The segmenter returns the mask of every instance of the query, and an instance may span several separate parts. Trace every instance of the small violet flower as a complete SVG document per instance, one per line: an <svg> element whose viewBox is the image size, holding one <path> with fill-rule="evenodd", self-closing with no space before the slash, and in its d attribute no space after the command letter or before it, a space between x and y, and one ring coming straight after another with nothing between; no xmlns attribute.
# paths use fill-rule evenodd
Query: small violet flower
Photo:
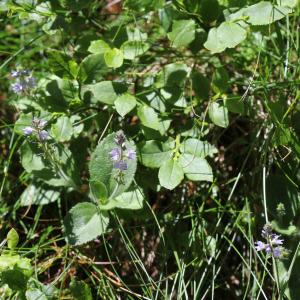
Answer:
<svg viewBox="0 0 300 300"><path fill-rule="evenodd" d="M122 160L119 161L114 163L114 167L115 169L119 169L120 171L124 171L128 169L128 166L126 162Z"/></svg>
<svg viewBox="0 0 300 300"><path fill-rule="evenodd" d="M281 257L282 253L282 251L281 247L277 247L273 249L273 255L276 259L277 258Z"/></svg>
<svg viewBox="0 0 300 300"><path fill-rule="evenodd" d="M129 160L133 160L136 159L136 154L135 150L131 149L129 149L126 154L126 156Z"/></svg>
<svg viewBox="0 0 300 300"><path fill-rule="evenodd" d="M116 134L115 141L117 145L122 146L123 146L124 143L126 139L124 134L122 130L118 131Z"/></svg>
<svg viewBox="0 0 300 300"><path fill-rule="evenodd" d="M29 136L33 134L34 133L38 140L42 142L48 139L49 135L48 131L44 130L44 128L47 124L47 121L42 119L39 119L35 117L32 121L32 126L28 126L23 129L23 132L25 136Z"/></svg>
<svg viewBox="0 0 300 300"><path fill-rule="evenodd" d="M16 70L11 72L11 77L12 77L17 81L11 85L11 87L12 91L18 94L20 94L24 93L28 91L36 86L36 80L32 75L31 77L30 71L26 70Z"/></svg>
<svg viewBox="0 0 300 300"><path fill-rule="evenodd" d="M283 239L280 239L280 236L276 234L272 233L272 229L270 225L265 225L262 231L262 237L267 241L265 242L259 241L255 242L255 249L258 251L265 251L267 255L268 254L272 255L274 258L278 258L282 256L282 251L284 248L280 246L283 244Z"/></svg>
<svg viewBox="0 0 300 300"><path fill-rule="evenodd" d="M113 168L118 170L121 171L118 175L118 176L122 176L122 171L124 171L128 169L128 165L127 160L132 160L136 159L136 154L135 150L131 149L127 149L126 145L125 144L126 138L123 132L121 130L116 133L116 135L114 139L117 146L117 147L112 149L109 154L110 154L110 158L113 163Z"/></svg>
<svg viewBox="0 0 300 300"><path fill-rule="evenodd" d="M43 141L47 140L47 139L49 135L49 133L45 130L43 130L39 132L38 135L40 140Z"/></svg>
<svg viewBox="0 0 300 300"><path fill-rule="evenodd" d="M34 128L33 128L30 126L26 127L23 129L23 131L24 135L28 135L27 136L32 134L34 132Z"/></svg>
<svg viewBox="0 0 300 300"><path fill-rule="evenodd" d="M266 249L266 244L261 241L259 241L255 242L256 246L255 244L255 248L257 251L261 251Z"/></svg>
<svg viewBox="0 0 300 300"><path fill-rule="evenodd" d="M42 130L47 124L47 121L42 119L39 119L35 117L36 118L33 118L32 122L34 126L38 129Z"/></svg>
<svg viewBox="0 0 300 300"><path fill-rule="evenodd" d="M11 87L12 91L18 94L21 94L24 90L24 86L20 83L15 83L11 85Z"/></svg>
<svg viewBox="0 0 300 300"><path fill-rule="evenodd" d="M121 152L118 148L114 148L110 153L111 159L113 161L119 161L121 158Z"/></svg>

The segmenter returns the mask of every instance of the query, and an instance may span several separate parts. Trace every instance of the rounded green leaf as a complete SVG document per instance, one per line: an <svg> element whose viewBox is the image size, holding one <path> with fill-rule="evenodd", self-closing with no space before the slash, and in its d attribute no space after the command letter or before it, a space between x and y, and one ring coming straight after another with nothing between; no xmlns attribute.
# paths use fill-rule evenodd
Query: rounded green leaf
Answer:
<svg viewBox="0 0 300 300"><path fill-rule="evenodd" d="M76 205L69 211L64 220L65 235L68 243L72 245L79 245L90 241L96 238L105 232L108 225L109 221L108 215L104 212L100 212L99 208L92 203L87 202L83 202Z"/></svg>
<svg viewBox="0 0 300 300"><path fill-rule="evenodd" d="M177 20L173 21L172 30L168 35L169 40L172 42L172 46L175 47L182 47L186 46L192 42L195 38L195 21L191 19L189 20Z"/></svg>
<svg viewBox="0 0 300 300"><path fill-rule="evenodd" d="M220 6L217 0L201 0L200 3L199 8L199 12L202 20L207 23L210 23L214 21L219 17L220 11L221 11Z"/></svg>
<svg viewBox="0 0 300 300"><path fill-rule="evenodd" d="M110 47L105 41L101 40L95 40L97 41L92 41L88 49L89 52L92 53L96 54L97 53L103 53L103 54L109 51L110 49Z"/></svg>
<svg viewBox="0 0 300 300"><path fill-rule="evenodd" d="M104 74L106 74L108 70L106 63L104 59L104 55L102 53L98 53L96 54L92 54L87 56L81 63L79 69L79 79L83 82L87 83L91 83L94 81L98 81L102 79Z"/></svg>
<svg viewBox="0 0 300 300"><path fill-rule="evenodd" d="M120 96L118 96L114 103L115 106L118 113L123 117L133 109L136 105L136 98L133 96L127 93L124 94Z"/></svg>
<svg viewBox="0 0 300 300"><path fill-rule="evenodd" d="M159 168L165 161L169 160L172 156L173 150L175 145L174 141L162 143L162 142L151 140L139 145L139 161L145 166L151 168Z"/></svg>
<svg viewBox="0 0 300 300"><path fill-rule="evenodd" d="M123 64L124 57L122 51L116 48L114 48L104 53L104 56L105 62L108 67L117 68L121 67Z"/></svg>
<svg viewBox="0 0 300 300"><path fill-rule="evenodd" d="M290 7L280 6L274 6L271 2L267 1L262 1L258 3L250 6L244 9L243 10L243 15L248 17L247 22L251 23L253 25L267 25L272 23L283 18L288 14L292 12L292 10Z"/></svg>
<svg viewBox="0 0 300 300"><path fill-rule="evenodd" d="M202 141L194 138L191 138L186 140L182 143L180 148L181 152L191 154L198 157L202 158L206 158L204 157L217 153L217 149L206 141Z"/></svg>
<svg viewBox="0 0 300 300"><path fill-rule="evenodd" d="M70 118L66 117L67 116L62 116L57 119L56 123L52 124L51 129L51 134L54 139L60 142L65 142L70 140L72 136L73 132L73 127Z"/></svg>
<svg viewBox="0 0 300 300"><path fill-rule="evenodd" d="M113 199L110 199L108 203L104 205L100 204L100 209L103 210L110 210L116 208L130 210L135 210L142 209L144 204L144 196L140 189L138 187L134 189L131 189L125 192Z"/></svg>
<svg viewBox="0 0 300 300"><path fill-rule="evenodd" d="M219 53L223 51L227 48L233 48L246 39L247 31L239 24L231 22L224 22L217 28L213 28L209 31L208 38L204 45L205 47L213 53Z"/></svg>
<svg viewBox="0 0 300 300"><path fill-rule="evenodd" d="M13 250L17 245L19 241L19 236L17 232L13 227L8 233L7 236L7 244L9 249Z"/></svg>
<svg viewBox="0 0 300 300"><path fill-rule="evenodd" d="M123 51L125 59L132 60L146 52L149 48L149 45L146 43L142 41L126 41L126 42L122 44L121 49Z"/></svg>
<svg viewBox="0 0 300 300"><path fill-rule="evenodd" d="M46 168L45 163L46 163L42 155L41 156L41 151L37 146L36 144L25 142L21 147L20 149L21 153L21 161L22 165L27 172L29 173L33 171L37 171L42 170Z"/></svg>
<svg viewBox="0 0 300 300"><path fill-rule="evenodd" d="M200 158L190 154L184 154L179 157L179 162L187 178L194 181L207 181L211 182L213 181L213 177L212 170L210 166L207 161L203 158Z"/></svg>
<svg viewBox="0 0 300 300"><path fill-rule="evenodd" d="M222 106L218 103L214 102L210 104L209 109L209 116L211 120L215 125L225 128L229 125L228 112L227 108L223 106Z"/></svg>
<svg viewBox="0 0 300 300"><path fill-rule="evenodd" d="M95 201L100 203L98 204L104 204L107 202L108 198L108 194L107 190L105 186L102 182L96 181L90 181L90 189L93 197Z"/></svg>
<svg viewBox="0 0 300 300"><path fill-rule="evenodd" d="M20 197L20 202L21 206L41 205L45 205L54 202L58 200L60 196L60 194L59 190L56 190L48 186L43 185L31 184L26 187L26 188L23 192Z"/></svg>
<svg viewBox="0 0 300 300"><path fill-rule="evenodd" d="M117 82L107 81L102 81L95 84L85 85L82 87L81 91L83 98L90 98L91 103L97 103L99 102L111 105L113 105L118 96L119 93L122 93L126 91L126 87L122 84Z"/></svg>
<svg viewBox="0 0 300 300"><path fill-rule="evenodd" d="M184 177L184 173L182 168L180 164L176 161L173 159L169 159L163 163L159 170L159 174L158 174L160 185L170 190L174 189L174 188L180 184Z"/></svg>

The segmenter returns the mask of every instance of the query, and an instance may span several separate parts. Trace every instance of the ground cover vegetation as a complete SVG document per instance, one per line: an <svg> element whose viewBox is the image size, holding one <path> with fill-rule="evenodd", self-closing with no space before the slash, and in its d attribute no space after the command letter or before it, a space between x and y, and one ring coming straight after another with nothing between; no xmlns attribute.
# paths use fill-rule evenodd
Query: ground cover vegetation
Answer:
<svg viewBox="0 0 300 300"><path fill-rule="evenodd" d="M299 99L300 69L299 6L297 0L122 0L1 0L0 5L0 116L0 299L64 299L269 299L300 299L299 203L300 121Z"/></svg>

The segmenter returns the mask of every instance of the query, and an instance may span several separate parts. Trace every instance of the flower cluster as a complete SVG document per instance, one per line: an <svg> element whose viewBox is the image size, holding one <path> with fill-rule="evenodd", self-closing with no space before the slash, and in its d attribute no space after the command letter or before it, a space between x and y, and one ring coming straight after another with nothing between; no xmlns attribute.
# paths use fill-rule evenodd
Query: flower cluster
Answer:
<svg viewBox="0 0 300 300"><path fill-rule="evenodd" d="M47 125L47 121L41 119L35 118L33 118L32 122L32 126L28 126L23 129L23 131L24 135L28 136L35 135L38 139L38 140L43 142L44 141L48 139L49 133L43 128Z"/></svg>
<svg viewBox="0 0 300 300"><path fill-rule="evenodd" d="M17 81L11 85L11 87L12 91L18 94L26 93L27 92L36 86L36 79L31 75L30 71L26 70L17 70L11 72L11 77L12 77Z"/></svg>
<svg viewBox="0 0 300 300"><path fill-rule="evenodd" d="M258 251L265 251L267 255L272 255L273 257L278 258L282 256L282 253L284 249L281 245L283 244L283 239L280 239L280 236L272 232L272 228L270 225L266 224L263 229L262 232L262 236L266 241L267 242L257 241L255 244L255 249Z"/></svg>
<svg viewBox="0 0 300 300"><path fill-rule="evenodd" d="M128 166L126 160L132 160L136 159L136 152L132 149L127 149L125 142L126 139L124 134L123 131L118 131L116 134L115 138L115 142L117 146L117 147L113 149L110 153L110 157L113 162L113 167L118 170L123 171L127 170Z"/></svg>

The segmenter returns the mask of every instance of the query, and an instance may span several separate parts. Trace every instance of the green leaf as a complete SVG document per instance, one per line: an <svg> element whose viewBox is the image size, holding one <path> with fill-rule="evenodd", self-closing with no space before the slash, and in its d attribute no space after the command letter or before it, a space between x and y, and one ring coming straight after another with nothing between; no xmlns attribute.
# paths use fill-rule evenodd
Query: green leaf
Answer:
<svg viewBox="0 0 300 300"><path fill-rule="evenodd" d="M30 126L32 125L32 121L33 117L31 113L27 114L21 113L18 119L15 124L14 129L15 132L20 135L24 135L23 129L25 129L25 127Z"/></svg>
<svg viewBox="0 0 300 300"><path fill-rule="evenodd" d="M187 65L182 63L173 63L165 66L164 67L162 72L158 77L158 82L157 87L162 87L167 86L173 88L174 86L181 87L184 85L186 78L189 72L189 69Z"/></svg>
<svg viewBox="0 0 300 300"><path fill-rule="evenodd" d="M93 0L59 0L59 3L66 9L73 11L78 11L82 9L90 6Z"/></svg>
<svg viewBox="0 0 300 300"><path fill-rule="evenodd" d="M123 117L133 109L136 105L136 98L128 93L125 93L124 95L118 96L114 103L114 104L119 115Z"/></svg>
<svg viewBox="0 0 300 300"><path fill-rule="evenodd" d="M191 19L189 20L175 20L173 21L172 30L168 35L169 40L172 42L172 46L177 48L178 47L182 47L186 46L192 42L195 38L195 21Z"/></svg>
<svg viewBox="0 0 300 300"><path fill-rule="evenodd" d="M107 203L108 199L108 192L105 186L102 182L98 181L90 181L90 189L93 196L93 199L98 203L99 201L99 204L103 204Z"/></svg>
<svg viewBox="0 0 300 300"><path fill-rule="evenodd" d="M211 167L205 159L197 157L191 154L184 154L179 157L179 162L187 178L194 181L207 181L212 182L213 180L213 176Z"/></svg>
<svg viewBox="0 0 300 300"><path fill-rule="evenodd" d="M12 250L16 247L19 241L19 236L17 232L13 227L8 233L7 236L7 240L8 248Z"/></svg>
<svg viewBox="0 0 300 300"><path fill-rule="evenodd" d="M86 57L81 63L79 69L79 78L82 82L87 83L91 83L94 81L100 81L103 77L108 71L108 69L104 59L104 55L102 54L91 54Z"/></svg>
<svg viewBox="0 0 300 300"><path fill-rule="evenodd" d="M33 171L37 171L42 170L45 168L45 161L43 157L41 155L41 151L36 144L27 142L24 142L21 147L20 149L21 153L21 162L24 169L29 173Z"/></svg>
<svg viewBox="0 0 300 300"><path fill-rule="evenodd" d="M118 68L122 66L123 64L124 57L123 55L123 51L120 50L116 48L114 48L104 53L104 57L106 65L109 67L114 68Z"/></svg>
<svg viewBox="0 0 300 300"><path fill-rule="evenodd" d="M216 69L213 75L212 82L212 86L213 90L217 93L226 93L229 87L229 75L226 69L222 67L220 67Z"/></svg>
<svg viewBox="0 0 300 300"><path fill-rule="evenodd" d="M6 270L2 272L1 277L2 284L6 284L10 287L9 288L15 291L25 291L27 286L28 277L22 272L22 270L21 270L17 268L10 270Z"/></svg>
<svg viewBox="0 0 300 300"><path fill-rule="evenodd" d="M67 55L63 52L55 50L51 50L48 52L49 58L49 62L52 72L56 75L62 78L64 77L74 79L72 78L76 78L78 71L78 66L76 62L69 56Z"/></svg>
<svg viewBox="0 0 300 300"><path fill-rule="evenodd" d="M93 300L92 294L89 285L82 281L75 281L73 278L70 284L70 290L74 299L75 300Z"/></svg>
<svg viewBox="0 0 300 300"><path fill-rule="evenodd" d="M42 150L37 147L39 146L35 143L31 143L25 142L21 147L21 161L22 165L27 172L30 173L37 178L45 181L48 185L59 186L74 186L75 182L78 182L78 177L72 156L72 153L66 148L52 146L53 153L52 154L55 158L56 162L60 164L61 169L64 173L64 175L59 172L54 171L49 161L45 159L42 155Z"/></svg>
<svg viewBox="0 0 300 300"><path fill-rule="evenodd" d="M48 300L47 296L40 290L36 288L32 289L30 289L26 291L25 296L26 294L26 300Z"/></svg>
<svg viewBox="0 0 300 300"><path fill-rule="evenodd" d="M152 108L146 105L141 105L143 106L138 107L137 114L143 126L156 130L162 135L164 135L169 128L170 126L171 121L170 119L166 119L164 120L159 117L157 112Z"/></svg>
<svg viewBox="0 0 300 300"><path fill-rule="evenodd" d="M134 189L130 189L113 199L111 199L105 204L104 205L100 204L100 209L103 210L108 210L116 208L130 210L138 210L143 208L144 202L144 196L142 192L140 190L138 187Z"/></svg>
<svg viewBox="0 0 300 300"><path fill-rule="evenodd" d="M61 112L65 112L69 105L74 101L74 97L78 92L77 86L75 86L73 81L66 79L62 79L54 76L49 79L51 80L46 81L46 86L47 96L40 100L41 105L48 111Z"/></svg>
<svg viewBox="0 0 300 300"><path fill-rule="evenodd" d="M96 205L92 203L87 202L83 202L74 206L67 214L64 220L65 235L68 243L72 245L79 245L90 241L105 233L108 225L109 221L108 215L104 212L100 212Z"/></svg>
<svg viewBox="0 0 300 300"><path fill-rule="evenodd" d="M149 49L149 45L146 43L142 41L126 41L126 42L122 44L121 49L123 51L125 59L132 60L139 56L143 54Z"/></svg>
<svg viewBox="0 0 300 300"><path fill-rule="evenodd" d="M126 31L128 38L129 41L134 41L145 42L147 40L148 36L148 34L144 32L143 32L137 27L131 28L133 27L127 26L126 29Z"/></svg>
<svg viewBox="0 0 300 300"><path fill-rule="evenodd" d="M228 110L229 111L235 113L244 114L245 110L245 106L243 100L242 101L241 97L230 97L232 98L227 98L225 102L225 105Z"/></svg>
<svg viewBox="0 0 300 300"><path fill-rule="evenodd" d="M296 7L297 3L298 5L298 0L277 0L277 4L280 6L285 6L293 8Z"/></svg>
<svg viewBox="0 0 300 300"><path fill-rule="evenodd" d="M123 171L123 183L118 183L116 179L118 172L119 171L113 168L113 163L111 160L110 153L113 149L117 147L114 139L116 134L112 133L104 138L99 144L96 148L92 155L91 160L89 166L91 181L102 182L106 186L108 194L108 198L114 198L121 194L128 189L134 177L136 170L137 164L136 159L132 160L126 160L128 166L127 170ZM126 141L125 144L127 150L135 150L135 146L133 142Z"/></svg>
<svg viewBox="0 0 300 300"><path fill-rule="evenodd" d="M21 195L20 198L20 205L22 206L41 205L45 205L54 202L58 200L60 196L60 192L59 191L52 188L43 184L37 184L33 183L33 184L28 185Z"/></svg>
<svg viewBox="0 0 300 300"><path fill-rule="evenodd" d="M73 134L73 129L71 119L65 116L62 116L57 119L56 123L52 124L51 129L51 134L54 139L59 142L63 142L70 141L71 138Z"/></svg>
<svg viewBox="0 0 300 300"><path fill-rule="evenodd" d="M160 121L158 115L158 113L152 108L146 105L141 105L143 106L138 107L138 111L137 113L140 120L143 125L147 127L151 128L155 130L159 130L160 126Z"/></svg>
<svg viewBox="0 0 300 300"><path fill-rule="evenodd" d="M200 2L199 9L199 13L201 17L202 20L207 23L211 23L216 20L217 20L219 16L221 11L220 6L217 0L201 0Z"/></svg>
<svg viewBox="0 0 300 300"><path fill-rule="evenodd" d="M228 112L227 108L215 102L214 102L209 105L209 116L211 120L215 125L225 128L229 125Z"/></svg>
<svg viewBox="0 0 300 300"><path fill-rule="evenodd" d="M196 96L200 98L201 99L206 100L209 98L210 88L210 80L205 76L198 72L193 72L192 75L192 85L193 89L195 92Z"/></svg>
<svg viewBox="0 0 300 300"><path fill-rule="evenodd" d="M166 161L170 159L171 159L173 151L175 145L174 141L167 142L163 143L158 141L152 140L139 145L139 159L142 164L147 167L154 168L159 168Z"/></svg>
<svg viewBox="0 0 300 300"><path fill-rule="evenodd" d="M246 39L247 33L246 29L245 29L240 25L236 23L230 22L224 22L217 28L213 28L209 30L208 38L204 45L205 47L213 53L218 53L222 52L227 48L233 48L239 44Z"/></svg>
<svg viewBox="0 0 300 300"><path fill-rule="evenodd" d="M90 102L95 103L101 102L106 104L113 105L118 96L118 94L126 91L126 88L120 83L109 81L103 81L98 83L90 85L86 85L82 87L82 94L84 98L90 97Z"/></svg>
<svg viewBox="0 0 300 300"><path fill-rule="evenodd" d="M243 15L248 17L247 22L251 23L253 25L267 25L272 23L283 18L287 15L292 12L292 9L288 7L280 6L276 6L272 5L272 3L268 1L263 1L256 4L250 6L242 10Z"/></svg>
<svg viewBox="0 0 300 300"><path fill-rule="evenodd" d="M159 170L159 174L158 174L160 185L170 190L174 189L174 188L180 184L184 177L184 173L182 168L180 164L176 161L173 159L169 159L163 163Z"/></svg>
<svg viewBox="0 0 300 300"><path fill-rule="evenodd" d="M200 158L205 158L206 156L210 156L216 153L217 153L217 149L213 146L207 142L192 138L186 140L181 144L180 149L181 152L187 154L191 154Z"/></svg>
<svg viewBox="0 0 300 300"><path fill-rule="evenodd" d="M92 41L88 49L89 52L95 54L103 54L107 52L111 49L110 47L105 41L101 40L95 40L97 41Z"/></svg>

